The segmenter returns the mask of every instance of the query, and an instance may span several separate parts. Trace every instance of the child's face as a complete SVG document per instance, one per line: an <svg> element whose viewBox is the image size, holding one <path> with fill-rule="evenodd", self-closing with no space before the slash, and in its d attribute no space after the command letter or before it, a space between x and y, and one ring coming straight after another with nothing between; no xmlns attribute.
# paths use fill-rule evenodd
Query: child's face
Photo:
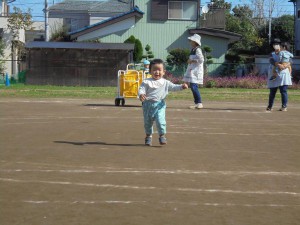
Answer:
<svg viewBox="0 0 300 225"><path fill-rule="evenodd" d="M151 66L151 69L150 74L151 74L153 79L158 80L162 78L164 76L165 72L164 65L162 64L155 64Z"/></svg>

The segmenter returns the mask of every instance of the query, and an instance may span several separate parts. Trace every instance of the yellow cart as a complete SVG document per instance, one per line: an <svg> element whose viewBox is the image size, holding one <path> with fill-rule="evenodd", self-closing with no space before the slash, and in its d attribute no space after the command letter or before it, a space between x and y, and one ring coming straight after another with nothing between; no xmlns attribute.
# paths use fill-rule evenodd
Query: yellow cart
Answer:
<svg viewBox="0 0 300 225"><path fill-rule="evenodd" d="M144 78L145 79L146 78L146 74L144 72L141 68L141 64L128 64L126 68L126 70L119 70L118 73L118 85L117 96L115 99L115 105L118 106L122 105L123 107L125 104L125 98L138 98L138 91L141 84Z"/></svg>

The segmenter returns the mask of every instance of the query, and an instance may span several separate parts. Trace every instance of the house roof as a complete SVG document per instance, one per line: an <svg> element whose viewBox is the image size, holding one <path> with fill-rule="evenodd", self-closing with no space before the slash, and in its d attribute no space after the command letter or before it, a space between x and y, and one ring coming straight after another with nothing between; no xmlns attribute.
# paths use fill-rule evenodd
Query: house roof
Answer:
<svg viewBox="0 0 300 225"><path fill-rule="evenodd" d="M199 34L211 36L227 39L231 42L237 41L241 39L242 35L235 33L227 31L217 29L207 28L201 28L199 29L191 29L189 30L190 34Z"/></svg>
<svg viewBox="0 0 300 225"><path fill-rule="evenodd" d="M122 43L96 43L76 42L50 42L38 41L34 41L32 42L28 42L25 46L25 48L30 49L58 49L80 49L101 50L125 50L130 51L134 49L134 44Z"/></svg>
<svg viewBox="0 0 300 225"><path fill-rule="evenodd" d="M66 0L64 1L56 4L50 7L49 6L49 11L78 11L99 12L120 13L122 13L130 11L131 7L130 1L112 0L86 1L80 0L76 1Z"/></svg>
<svg viewBox="0 0 300 225"><path fill-rule="evenodd" d="M76 31L70 32L71 40L75 39L76 38L81 35L97 30L107 26L118 22L133 16L142 17L144 13L138 7L134 7L133 9L127 12L120 15L115 16L97 23L87 26Z"/></svg>

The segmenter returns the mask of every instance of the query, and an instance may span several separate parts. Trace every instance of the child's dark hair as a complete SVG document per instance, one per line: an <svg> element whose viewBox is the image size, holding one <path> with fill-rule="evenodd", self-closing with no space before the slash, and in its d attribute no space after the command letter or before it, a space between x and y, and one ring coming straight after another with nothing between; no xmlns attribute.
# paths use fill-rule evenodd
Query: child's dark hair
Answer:
<svg viewBox="0 0 300 225"><path fill-rule="evenodd" d="M290 47L290 44L287 42L282 42L281 45L281 47L288 51L289 51Z"/></svg>
<svg viewBox="0 0 300 225"><path fill-rule="evenodd" d="M163 68L165 69L165 65L163 60L159 59L153 59L150 63L149 69L151 72L151 67L156 64L163 64Z"/></svg>

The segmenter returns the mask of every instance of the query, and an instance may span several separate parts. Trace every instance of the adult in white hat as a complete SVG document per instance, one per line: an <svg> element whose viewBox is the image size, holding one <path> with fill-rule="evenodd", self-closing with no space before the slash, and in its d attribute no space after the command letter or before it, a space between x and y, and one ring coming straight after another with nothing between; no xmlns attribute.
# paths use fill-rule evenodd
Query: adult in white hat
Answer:
<svg viewBox="0 0 300 225"><path fill-rule="evenodd" d="M203 108L202 100L201 95L199 89L199 84L203 84L203 65L204 59L201 48L201 36L197 34L195 34L192 36L187 38L191 41L190 42L192 48L188 61L188 66L183 78L183 81L189 84L189 86L191 89L194 99L194 105L189 107L192 109L199 109Z"/></svg>

